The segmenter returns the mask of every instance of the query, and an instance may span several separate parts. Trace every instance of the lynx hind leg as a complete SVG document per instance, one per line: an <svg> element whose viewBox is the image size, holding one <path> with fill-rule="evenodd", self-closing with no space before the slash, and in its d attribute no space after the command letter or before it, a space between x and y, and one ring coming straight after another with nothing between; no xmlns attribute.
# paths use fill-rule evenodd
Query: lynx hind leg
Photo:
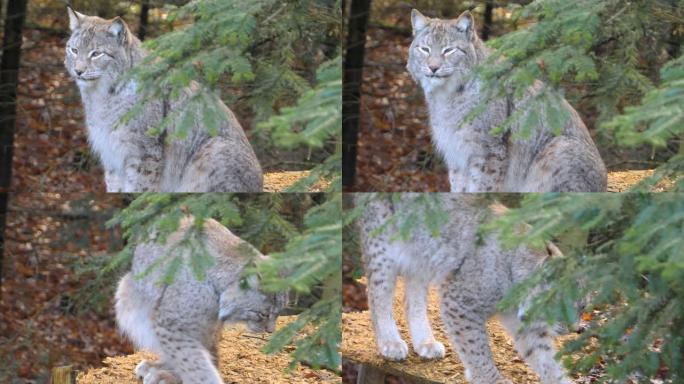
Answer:
<svg viewBox="0 0 684 384"><path fill-rule="evenodd" d="M465 376L470 383L485 384L514 384L509 380L503 377L496 367L489 344L486 329L486 321L489 316L489 303L482 303L476 292L468 290L454 284L444 283L441 294L441 316L446 330L452 344L465 368Z"/></svg>
<svg viewBox="0 0 684 384"><path fill-rule="evenodd" d="M185 192L263 192L263 176L260 164L249 147L249 143L236 138L217 137L209 140L193 157L180 183L180 187L173 188Z"/></svg>
<svg viewBox="0 0 684 384"><path fill-rule="evenodd" d="M445 349L444 345L435 339L432 330L427 314L429 285L429 280L415 276L407 276L405 279L405 300L406 314L414 350L419 356L425 359L440 359L444 357L445 353Z"/></svg>
<svg viewBox="0 0 684 384"><path fill-rule="evenodd" d="M546 324L538 323L528 325L527 327L521 328L522 323L516 314L510 313L500 315L501 321L509 334L514 340L515 347L519 354L540 377L542 384L571 384L572 382L566 375L562 367L554 358L556 352L552 335L553 333Z"/></svg>

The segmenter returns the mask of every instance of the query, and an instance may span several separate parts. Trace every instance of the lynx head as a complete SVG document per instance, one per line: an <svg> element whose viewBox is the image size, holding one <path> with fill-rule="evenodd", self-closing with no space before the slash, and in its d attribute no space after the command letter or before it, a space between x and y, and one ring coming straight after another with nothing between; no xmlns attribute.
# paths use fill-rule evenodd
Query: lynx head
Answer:
<svg viewBox="0 0 684 384"><path fill-rule="evenodd" d="M124 21L118 17L110 20L106 20L95 16L85 16L68 7L68 12L71 35L66 45L65 65L69 73L81 89L109 89L114 85L121 74L132 66L139 53L139 40L133 35Z"/></svg>
<svg viewBox="0 0 684 384"><path fill-rule="evenodd" d="M283 292L273 293L268 293L264 292L259 289L259 281L257 275L251 275L242 279L239 283L229 288L221 294L220 301L219 317L222 322L235 323L241 322L245 323L250 331L255 332L274 332L278 315L287 303L287 293Z"/></svg>
<svg viewBox="0 0 684 384"><path fill-rule="evenodd" d="M411 17L414 38L409 49L407 69L415 80L420 83L424 90L428 92L432 89L453 80L460 81L479 61L479 52L482 48L481 43L475 31L473 16L467 10L456 19L446 20L426 17L414 8Z"/></svg>

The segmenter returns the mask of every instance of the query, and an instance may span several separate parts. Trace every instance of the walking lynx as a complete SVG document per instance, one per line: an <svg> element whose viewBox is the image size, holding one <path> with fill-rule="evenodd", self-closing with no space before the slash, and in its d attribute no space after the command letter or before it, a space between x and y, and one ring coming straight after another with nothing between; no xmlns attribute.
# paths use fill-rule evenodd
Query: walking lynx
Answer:
<svg viewBox="0 0 684 384"><path fill-rule="evenodd" d="M217 345L223 324L233 322L246 322L249 329L255 332L273 332L278 313L285 303L285 294L267 294L259 291L257 278L242 280L242 273L252 256L263 257L249 245L213 219L205 222L203 236L207 251L214 259L214 265L208 269L204 280L198 280L189 268L183 267L176 273L172 284L159 284L165 273L164 268L156 268L143 278L137 278L168 252L170 248L183 239L193 222L189 217L181 221L179 230L170 236L164 246L152 242L138 246L134 252L131 271L120 280L116 296L116 316L119 327L133 342L136 348L149 350L159 355L159 362L142 361L134 371L144 384L223 384L217 369ZM184 265L188 265L188 255L184 255Z"/></svg>
<svg viewBox="0 0 684 384"><path fill-rule="evenodd" d="M577 112L564 99L559 107L571 117L557 135L539 118L528 137L517 138L515 134L521 131L521 122L529 119L523 118L512 124L508 131L495 135L491 133L492 129L501 125L516 111L526 117L532 107L529 101L542 91L543 85L538 81L525 92L525 96L519 101L507 96L488 102L485 109L472 122L460 124L487 96L487 91L476 78L470 78L473 68L489 57L489 51L476 34L473 17L467 11L456 20L445 20L426 17L414 9L411 16L414 38L409 49L407 69L424 91L429 113L433 140L437 149L446 160L452 192L486 192L490 191L511 192L604 192L607 184L606 170L596 146Z"/></svg>
<svg viewBox="0 0 684 384"><path fill-rule="evenodd" d="M381 227L394 213L403 210L414 194L403 194L398 202L384 196L374 196L367 204L364 212L358 222L365 270L368 277L369 303L378 352L389 360L404 360L408 354L408 346L401 337L394 319L392 307L395 283L398 276L403 277L405 289L405 311L414 350L421 358L432 359L445 357L445 348L433 335L427 314L427 294L431 284L438 286L441 304L441 317L453 347L466 369L465 376L469 382L477 384L510 383L496 368L489 345L485 326L487 319L495 314L497 304L511 287L532 274L551 253L557 253L558 249L549 242L547 252L534 251L525 247L509 250L500 247L494 232L480 237L477 230L480 224L495 213L481 196L474 195L438 194L438 198L449 218L437 238L424 228L416 228L407 240L392 240L399 230L393 223L381 231ZM500 313L500 320L514 340L517 351L541 378L543 384L571 384L560 366L554 359L555 350L550 327L538 322L521 329L525 309L514 312ZM357 204L362 200L357 196Z"/></svg>
<svg viewBox="0 0 684 384"><path fill-rule="evenodd" d="M120 126L121 119L132 107L142 102L136 81L122 81L123 74L141 61L146 53L121 17L110 20L78 13L68 8L71 35L66 45L65 65L69 73L79 87L84 107L89 140L93 149L98 155L104 167L107 192L167 191L172 192L258 192L262 190L263 177L259 163L239 123L231 111L221 103L220 108L224 117L216 135L212 137L200 121L194 121L185 138L167 140L179 126L185 114L170 115L179 110L194 96L203 91L195 82L183 91L180 97L170 102L163 98L153 100L131 120ZM156 137L145 134L152 127L158 126L168 116L173 116L162 134Z"/></svg>

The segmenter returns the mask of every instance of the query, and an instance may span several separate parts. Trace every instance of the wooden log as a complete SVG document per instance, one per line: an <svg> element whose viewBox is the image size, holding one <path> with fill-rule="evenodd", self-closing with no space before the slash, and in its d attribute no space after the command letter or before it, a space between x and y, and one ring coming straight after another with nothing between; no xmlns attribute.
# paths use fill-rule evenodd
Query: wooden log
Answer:
<svg viewBox="0 0 684 384"><path fill-rule="evenodd" d="M56 367L52 369L52 384L75 384L75 374L71 365L66 366Z"/></svg>

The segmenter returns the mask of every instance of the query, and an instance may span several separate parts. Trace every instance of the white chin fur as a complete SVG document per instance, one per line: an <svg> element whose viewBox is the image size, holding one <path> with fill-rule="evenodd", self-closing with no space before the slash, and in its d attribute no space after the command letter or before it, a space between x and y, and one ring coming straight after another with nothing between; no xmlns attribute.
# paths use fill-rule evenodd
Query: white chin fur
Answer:
<svg viewBox="0 0 684 384"><path fill-rule="evenodd" d="M421 79L421 84L425 92L428 93L432 91L432 90L441 86L446 83L447 77L428 77L426 76Z"/></svg>

